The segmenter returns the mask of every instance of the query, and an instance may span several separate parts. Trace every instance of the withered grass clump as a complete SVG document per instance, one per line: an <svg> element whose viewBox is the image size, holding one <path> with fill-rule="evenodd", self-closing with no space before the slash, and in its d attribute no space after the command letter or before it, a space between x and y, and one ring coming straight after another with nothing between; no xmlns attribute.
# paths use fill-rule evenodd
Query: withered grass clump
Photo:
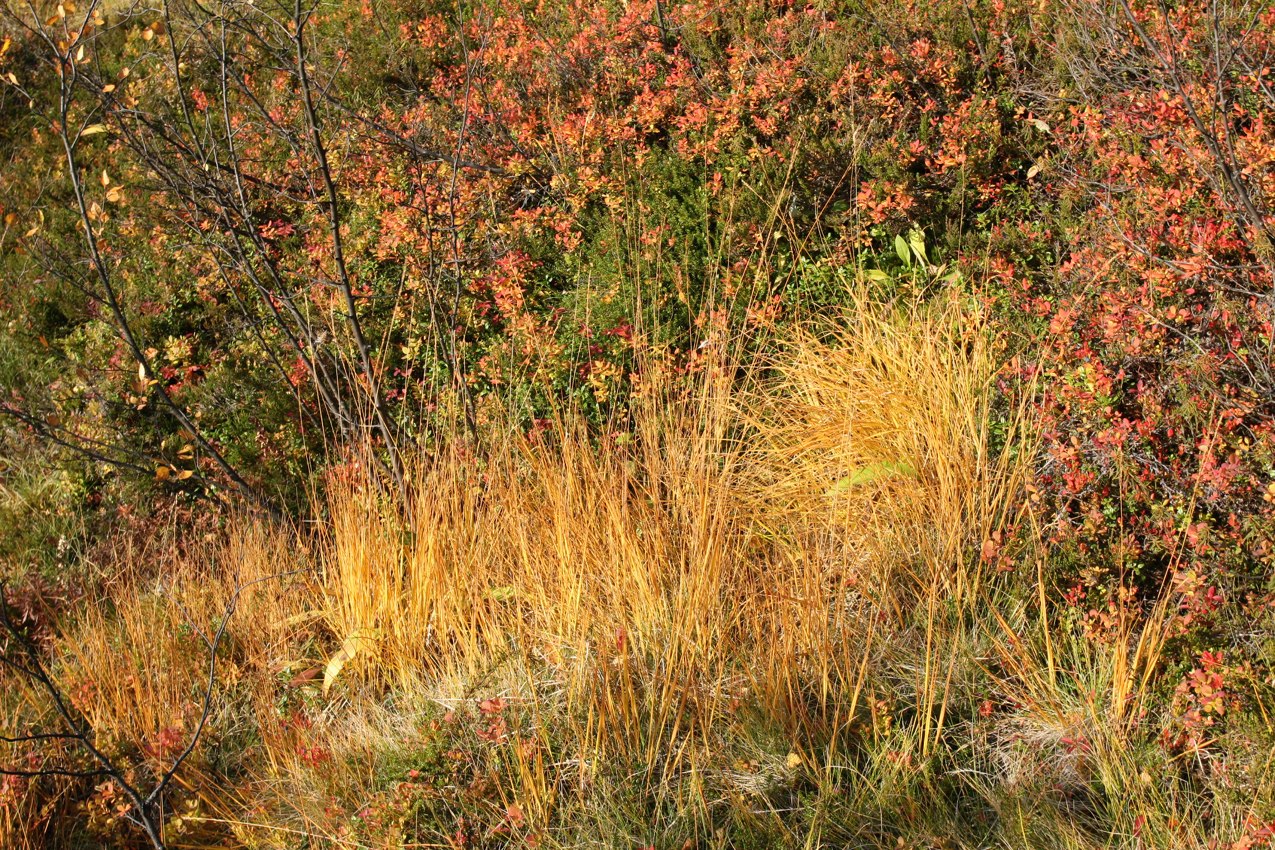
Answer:
<svg viewBox="0 0 1275 850"><path fill-rule="evenodd" d="M480 680L502 665L506 692L531 702L551 691L561 702L546 711L566 726L577 771L594 771L609 759L640 766L686 806L705 805L688 791L712 762L744 705L784 739L779 774L799 763L829 775L863 722L875 724L869 702L888 686L872 677L890 656L893 630L918 640L908 686L918 712L917 747L927 754L941 741L957 652L940 632L941 606L971 607L985 578L981 544L1013 518L1025 455L992 451L990 426L996 354L977 309L959 298L901 308L860 299L843 323L799 335L765 364L746 391L731 388L711 366L692 392L660 387L633 401L631 431L597 440L567 415L533 437L512 431L494 436L480 453L459 442L415 464L409 504L398 506L379 496L366 464L352 465L331 480L324 542L323 611L332 633L344 640L339 676L409 692L438 693L439 683ZM745 785L761 782L747 770L735 778ZM1015 420L1005 441L1022 439Z"/></svg>
<svg viewBox="0 0 1275 850"><path fill-rule="evenodd" d="M1202 848L1210 828L1245 835L1259 806L1185 784L1159 785L1145 777L1170 769L1153 743L1164 725L1149 690L1174 613L1163 601L1146 616L1122 621L1108 643L1077 642L1050 620L1050 597L1023 511L1035 436L1022 412L998 410L994 384L1003 355L976 302L954 291L931 302L881 304L858 292L839 320L805 328L749 369L746 382L707 357L693 385L651 382L631 402L628 428L595 434L566 412L531 434L492 421L481 444L459 437L412 461L406 503L390 499L366 457L329 472L320 524L302 532L239 519L225 538L152 571L124 570L109 605L91 608L66 625L56 643L57 675L102 745L144 774L161 772L195 727L208 678L208 642L230 609L204 741L179 774L166 827L172 846L492 846L515 839L556 846L734 846L736 841L813 846L1105 846L1101 835L1128 828ZM96 834L120 839L128 826L99 801L110 789L76 797L66 782L0 805L4 846L30 846L53 832L49 811L97 811ZM19 727L49 720L38 693L16 687L0 703Z"/></svg>

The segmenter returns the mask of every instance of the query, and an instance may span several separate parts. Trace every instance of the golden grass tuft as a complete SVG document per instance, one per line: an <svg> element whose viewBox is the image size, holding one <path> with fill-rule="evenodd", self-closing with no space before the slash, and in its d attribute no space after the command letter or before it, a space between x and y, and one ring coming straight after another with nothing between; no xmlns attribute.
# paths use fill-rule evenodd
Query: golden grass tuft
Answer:
<svg viewBox="0 0 1275 850"><path fill-rule="evenodd" d="M814 326L799 335L773 363L779 377L751 405L761 440L754 453L754 468L766 471L758 513L767 523L809 530L832 529L852 539L862 577L888 587L898 568L915 587L938 585L945 594L959 597L978 590L981 543L1010 520L1025 469L1024 421L1010 415L999 453L992 444L993 381L1001 366L1000 351L977 302L954 288L930 302L883 304L856 290L841 321Z"/></svg>
<svg viewBox="0 0 1275 850"><path fill-rule="evenodd" d="M699 382L650 382L632 402L624 428L599 433L564 411L545 432L490 425L481 443L459 437L411 461L407 498L391 498L370 462L354 460L328 474L322 523L304 532L239 517L223 539L172 558L160 586L126 573L108 606L85 610L57 641L58 674L104 742L160 769L165 731L189 732L208 667L205 644L232 603L209 737L179 779L208 841L286 848L307 836L328 846L392 846L424 833L444 841L463 826L485 842L523 833L554 847L613 842L682 844L686 822L698 836L725 815L778 841L873 843L873 822L892 820L920 846L932 839L917 801L934 795L935 766L974 765L962 783L997 808L1015 842L1087 847L1079 817L1132 827L1131 805L1160 813L1136 822L1158 835L1203 817L1187 795L1153 790L1142 778L1157 727L1150 695L1172 614L1166 599L1103 645L1059 634L1042 574L1001 576L998 565L1031 563L1040 553L1008 553L1011 528L1022 525L1034 433L1023 412L994 409L1002 352L977 303L952 289L930 302L878 303L859 291L845 314L791 336L738 382L737 371L705 359ZM40 819L30 811L0 805L0 835L28 834ZM427 762L438 784L406 788L386 779ZM822 795L805 826L789 817L800 786ZM34 717L39 701L31 694L0 709ZM1226 809L1236 836L1256 810ZM985 723L978 704L990 692L996 699ZM218 762L236 764L229 782Z"/></svg>
<svg viewBox="0 0 1275 850"><path fill-rule="evenodd" d="M625 440L595 440L569 416L535 439L513 431L495 436L482 454L455 445L417 464L406 510L379 497L370 476L350 473L332 482L324 584L329 625L337 636L351 638L363 672L403 681L464 671L473 676L497 659L516 655L527 667L545 666L565 689L583 736L599 754L615 750L671 770L707 745L723 707L744 696L764 707L770 720L792 730L830 735L855 716L882 604L973 598L981 578L980 544L1008 520L1021 474L1009 454L992 452L990 425L996 353L978 310L957 297L901 308L860 297L843 322L802 334L770 364L778 376L751 394L730 393L712 374L692 393L658 389L633 403L631 432ZM930 633L922 683L937 732L942 724L944 662Z"/></svg>

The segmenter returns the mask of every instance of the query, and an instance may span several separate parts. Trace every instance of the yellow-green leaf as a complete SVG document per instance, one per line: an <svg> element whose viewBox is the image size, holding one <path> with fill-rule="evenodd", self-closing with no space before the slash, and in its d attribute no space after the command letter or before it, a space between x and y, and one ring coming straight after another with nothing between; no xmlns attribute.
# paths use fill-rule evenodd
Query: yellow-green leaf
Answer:
<svg viewBox="0 0 1275 850"><path fill-rule="evenodd" d="M323 694L327 694L333 683L344 667L346 663L361 653L365 654L374 649L375 643L379 638L379 634L376 630L368 629L362 629L354 632L345 638L340 649L330 658L325 667L324 673Z"/></svg>
<svg viewBox="0 0 1275 850"><path fill-rule="evenodd" d="M913 255L918 258L924 263L928 263L928 258L924 242L924 236L921 230L914 230L909 232L908 239L908 243Z"/></svg>
<svg viewBox="0 0 1275 850"><path fill-rule="evenodd" d="M837 495L845 492L854 487L870 483L882 478L899 476L915 478L917 474L914 467L904 461L882 461L868 464L839 479L828 491L828 495Z"/></svg>
<svg viewBox="0 0 1275 850"><path fill-rule="evenodd" d="M495 601L508 601L512 599L517 595L517 591L515 587L511 585L506 585L491 588L488 592L489 597Z"/></svg>

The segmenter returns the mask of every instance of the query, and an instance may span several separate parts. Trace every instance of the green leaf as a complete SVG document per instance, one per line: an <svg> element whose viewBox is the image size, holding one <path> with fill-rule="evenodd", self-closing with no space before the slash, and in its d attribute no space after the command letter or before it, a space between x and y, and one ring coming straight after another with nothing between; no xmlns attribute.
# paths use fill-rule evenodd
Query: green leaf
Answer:
<svg viewBox="0 0 1275 850"><path fill-rule="evenodd" d="M845 492L855 487L870 483L883 478L899 476L915 478L917 474L915 468L904 461L883 461L868 464L854 471L850 474L838 480L828 492L828 495L837 495Z"/></svg>
<svg viewBox="0 0 1275 850"><path fill-rule="evenodd" d="M511 585L505 585L489 588L488 595L492 600L500 602L508 601L516 597L517 593L517 589Z"/></svg>
<svg viewBox="0 0 1275 850"><path fill-rule="evenodd" d="M924 235L922 231L915 229L909 232L908 240L909 246L913 254L923 262L928 263L928 257L924 242Z"/></svg>
<svg viewBox="0 0 1275 850"><path fill-rule="evenodd" d="M912 260L909 247L902 235L895 235L894 245L896 253L905 266L911 267Z"/></svg>

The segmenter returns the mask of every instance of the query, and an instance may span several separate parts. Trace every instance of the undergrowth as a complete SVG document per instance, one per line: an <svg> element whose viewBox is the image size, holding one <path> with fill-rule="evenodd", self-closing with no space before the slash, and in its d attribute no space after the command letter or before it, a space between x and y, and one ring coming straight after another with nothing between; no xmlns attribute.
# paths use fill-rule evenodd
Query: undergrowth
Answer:
<svg viewBox="0 0 1275 850"><path fill-rule="evenodd" d="M215 690L200 743L165 798L164 838L171 847L1103 847L1260 847L1274 814L1269 682L1213 656L1180 682L1163 655L1184 617L1167 587L1157 597L1126 600L1101 625L1062 617L1030 506L1039 433L1028 412L998 409L994 385L1006 351L977 301L952 288L930 298L880 300L858 286L843 313L792 332L752 363L729 363L722 351L704 350L691 380L674 380L653 366L637 386L626 426L597 430L565 410L531 433L490 418L478 440L460 431L440 449L412 457L407 500L393 497L367 456L353 455L325 477L320 521L300 529L243 516L198 542L148 560L120 551L97 603L53 612L36 597L24 603L58 681L103 748L132 765L131 776L159 773L195 730L216 640ZM63 777L4 780L0 824L4 847L130 845L137 840L113 784ZM50 716L46 698L8 671L0 707L9 729L34 729ZM5 745L6 761L48 766L83 758L57 741Z"/></svg>

